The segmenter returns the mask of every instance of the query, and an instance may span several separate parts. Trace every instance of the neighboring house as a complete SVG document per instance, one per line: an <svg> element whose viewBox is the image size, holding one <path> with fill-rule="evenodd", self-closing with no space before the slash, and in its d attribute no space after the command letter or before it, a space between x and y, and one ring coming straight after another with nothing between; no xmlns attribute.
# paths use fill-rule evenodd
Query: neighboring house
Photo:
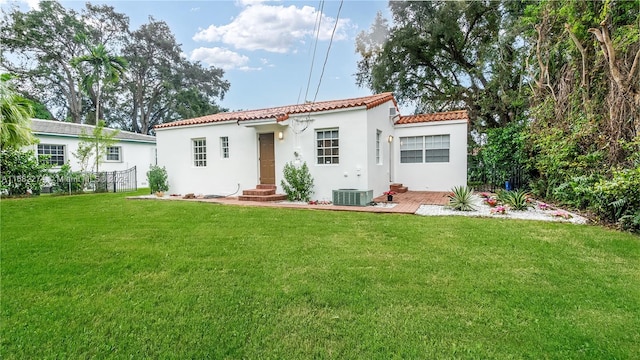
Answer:
<svg viewBox="0 0 640 360"><path fill-rule="evenodd" d="M77 152L80 141L79 137L83 132L88 135L92 134L95 126L49 120L32 119L31 125L33 134L40 142L31 146L38 157L42 155L49 155L48 161L53 165L52 171L57 171L63 165L68 162L74 172L82 169L78 160L73 154ZM127 170L135 166L137 187L148 187L146 173L151 165L156 163L156 138L152 136L118 130L118 134L115 136L116 142L108 148L102 162L99 166L99 171L122 171ZM108 128L104 128L105 132L115 130ZM95 169L87 169L87 171L95 171ZM93 165L93 160L88 163Z"/></svg>
<svg viewBox="0 0 640 360"><path fill-rule="evenodd" d="M167 168L171 193L213 195L231 195L263 185L274 184L278 193L282 193L283 168L287 162L301 163L306 162L314 179L313 199L332 200L332 190L345 189L372 190L374 197L388 191L391 183L402 183L412 190L429 191L445 191L467 182L467 149L468 117L466 111L410 116L399 115L396 101L391 92L358 98L318 102L256 110L221 113L163 124L155 126L158 149L158 164Z"/></svg>

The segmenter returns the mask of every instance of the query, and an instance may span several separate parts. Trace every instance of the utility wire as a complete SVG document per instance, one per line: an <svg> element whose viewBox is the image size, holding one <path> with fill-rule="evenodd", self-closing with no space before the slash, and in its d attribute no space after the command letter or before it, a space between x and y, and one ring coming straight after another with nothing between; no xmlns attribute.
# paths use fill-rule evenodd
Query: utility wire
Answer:
<svg viewBox="0 0 640 360"><path fill-rule="evenodd" d="M316 100L321 84L328 58L332 43L335 33L339 20L340 13L343 5L344 0L341 0L339 8L336 16L336 20L334 26L331 36L327 51L320 76L318 83L318 85L314 96L313 103Z"/></svg>
<svg viewBox="0 0 640 360"><path fill-rule="evenodd" d="M317 17L316 21L314 29L316 37L315 39L311 65L309 73L307 85L304 100L306 102L310 86L311 79L314 65L316 52L321 24L324 4L324 0L319 3L320 10L317 13Z"/></svg>

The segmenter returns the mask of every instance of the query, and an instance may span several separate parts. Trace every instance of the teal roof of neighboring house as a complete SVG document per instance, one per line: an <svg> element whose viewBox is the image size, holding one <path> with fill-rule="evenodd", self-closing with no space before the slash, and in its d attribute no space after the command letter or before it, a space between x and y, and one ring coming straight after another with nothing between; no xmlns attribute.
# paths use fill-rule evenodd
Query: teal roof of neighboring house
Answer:
<svg viewBox="0 0 640 360"><path fill-rule="evenodd" d="M52 120L48 120L32 119L32 125L31 123L32 132L37 135L44 135L68 137L77 137L82 134L83 130L88 135L92 133L95 127L91 125L71 123ZM156 138L153 136L136 133L120 130L119 129L115 139L122 141L156 143ZM113 131L117 129L106 128L104 129Z"/></svg>

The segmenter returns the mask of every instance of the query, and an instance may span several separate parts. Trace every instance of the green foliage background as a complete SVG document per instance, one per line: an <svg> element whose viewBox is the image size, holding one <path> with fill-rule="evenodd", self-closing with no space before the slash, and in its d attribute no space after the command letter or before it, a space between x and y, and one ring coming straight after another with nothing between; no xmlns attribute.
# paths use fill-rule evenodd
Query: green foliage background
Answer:
<svg viewBox="0 0 640 360"><path fill-rule="evenodd" d="M514 169L522 169L530 191L539 198L592 212L602 220L619 223L625 227L639 217L640 209L635 199L635 192L622 190L638 187L636 176L640 155L640 1L571 1L464 1L390 2L391 19L385 19L380 13L369 30L360 33L355 43L359 56L357 82L376 91L393 91L399 99L418 102L417 111L467 110L471 121L471 140L487 139L478 148L471 146L469 182L474 184L489 173L494 184L503 184Z"/></svg>
<svg viewBox="0 0 640 360"><path fill-rule="evenodd" d="M40 194L45 179L49 174L48 170L51 166L45 162L39 162L33 151L24 151L14 148L7 148L0 151L0 190L10 196L27 194L28 190L31 190L33 194Z"/></svg>

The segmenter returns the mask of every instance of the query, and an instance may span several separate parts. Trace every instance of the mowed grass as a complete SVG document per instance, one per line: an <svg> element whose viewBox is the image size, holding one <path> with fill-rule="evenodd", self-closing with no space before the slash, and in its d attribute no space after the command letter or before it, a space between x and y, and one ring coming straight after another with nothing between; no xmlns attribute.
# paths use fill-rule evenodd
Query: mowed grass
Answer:
<svg viewBox="0 0 640 360"><path fill-rule="evenodd" d="M123 193L1 200L1 354L2 359L93 358L259 359L359 358L364 359L417 358L497 358L616 359L637 358L640 353L640 237L597 227L515 220L417 216L228 206L192 202L125 200Z"/></svg>

